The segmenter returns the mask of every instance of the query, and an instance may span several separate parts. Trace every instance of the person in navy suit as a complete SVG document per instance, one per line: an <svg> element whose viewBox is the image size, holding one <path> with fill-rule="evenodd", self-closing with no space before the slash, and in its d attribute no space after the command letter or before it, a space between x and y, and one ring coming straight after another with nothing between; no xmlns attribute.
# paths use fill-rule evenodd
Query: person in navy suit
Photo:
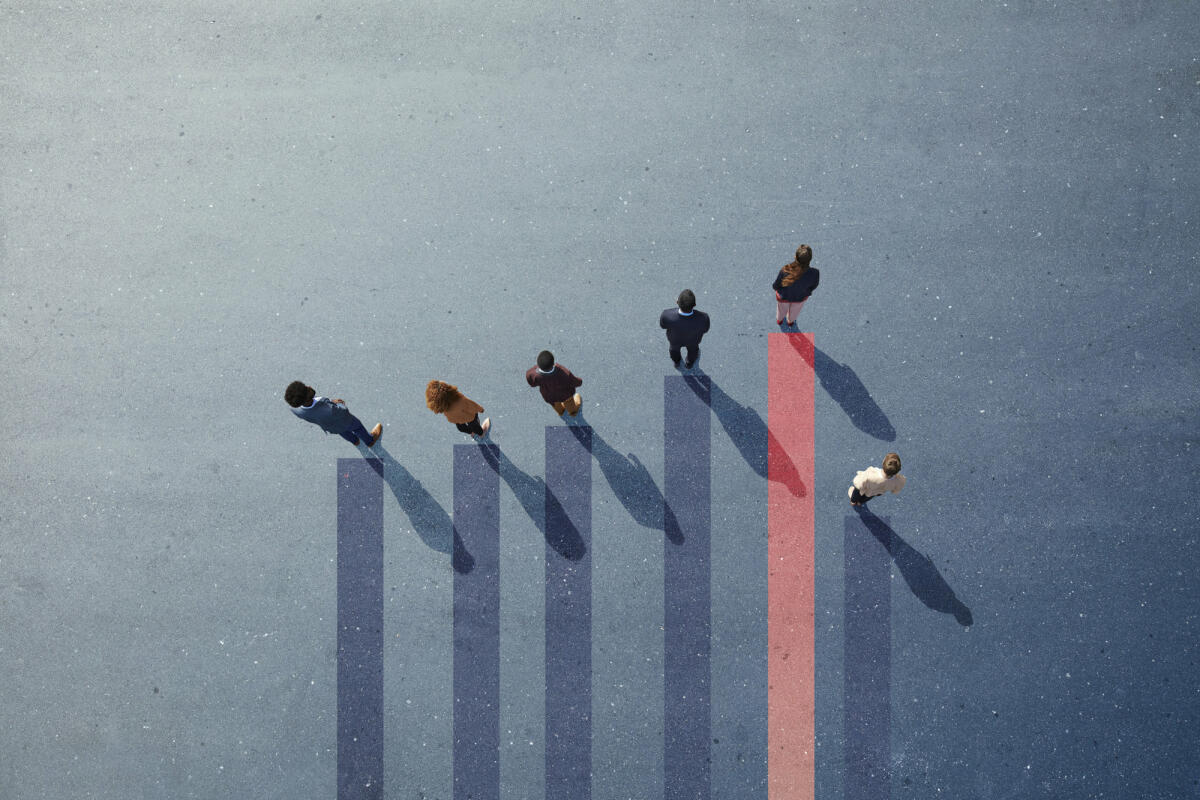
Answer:
<svg viewBox="0 0 1200 800"><path fill-rule="evenodd" d="M317 425L327 433L336 433L354 445L364 442L367 447L373 447L382 436L382 423L378 423L369 433L359 419L350 413L343 400L317 396L314 389L299 381L293 381L287 388L284 396L292 411L297 417Z"/></svg>
<svg viewBox="0 0 1200 800"><path fill-rule="evenodd" d="M681 362L681 348L687 348L687 359L683 366L690 369L695 365L700 356L700 343L703 336L710 328L709 315L695 309L696 301L694 293L690 289L682 291L677 300L677 308L665 309L660 316L660 327L666 330L669 347L669 355L677 369Z"/></svg>

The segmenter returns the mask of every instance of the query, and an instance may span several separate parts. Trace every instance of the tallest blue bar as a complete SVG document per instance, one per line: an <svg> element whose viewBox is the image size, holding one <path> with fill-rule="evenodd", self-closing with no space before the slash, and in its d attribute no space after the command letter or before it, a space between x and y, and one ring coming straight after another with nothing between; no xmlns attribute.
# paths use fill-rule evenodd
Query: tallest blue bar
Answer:
<svg viewBox="0 0 1200 800"><path fill-rule="evenodd" d="M382 800L383 790L383 467L379 459L338 459L337 510L337 800Z"/></svg>
<svg viewBox="0 0 1200 800"><path fill-rule="evenodd" d="M708 800L711 792L710 742L711 732L711 563L711 429L710 416L711 384L706 376L669 376L665 378L664 405L664 494L666 499L664 554L664 793L666 800Z"/></svg>

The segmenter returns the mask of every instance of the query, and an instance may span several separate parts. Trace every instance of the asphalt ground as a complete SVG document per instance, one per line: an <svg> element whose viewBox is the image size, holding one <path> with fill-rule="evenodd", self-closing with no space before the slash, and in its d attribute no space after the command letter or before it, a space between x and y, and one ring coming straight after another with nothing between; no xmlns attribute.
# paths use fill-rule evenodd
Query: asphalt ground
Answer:
<svg viewBox="0 0 1200 800"><path fill-rule="evenodd" d="M0 465L0 798L334 797L337 775L337 459L356 457L351 445L292 418L281 392L295 378L346 402L367 425L384 422L385 796L451 798L453 569L445 538L453 501L452 448L466 440L422 404L428 379L450 380L486 407L500 453L500 797L545 796L545 559L536 500L552 415L522 376L547 347L579 376L592 437L591 574L592 797L646 799L664 794L663 476L663 376L673 372L656 318L687 287L714 320L700 364L711 383L711 797L767 798L765 433L772 278L800 242L811 244L823 282L800 318L816 342L816 797L852 796L862 782L846 746L874 729L846 723L858 663L887 670L887 787L893 797L1195 798L1200 791L1197 609L1197 245L1200 11L1187 3L489 3L30 3L0 7L0 361L8 390ZM862 523L844 499L851 476L892 449L902 456L908 487L871 504L879 522ZM871 600L888 602L887 618L854 616ZM875 584L846 580L863 563Z"/></svg>

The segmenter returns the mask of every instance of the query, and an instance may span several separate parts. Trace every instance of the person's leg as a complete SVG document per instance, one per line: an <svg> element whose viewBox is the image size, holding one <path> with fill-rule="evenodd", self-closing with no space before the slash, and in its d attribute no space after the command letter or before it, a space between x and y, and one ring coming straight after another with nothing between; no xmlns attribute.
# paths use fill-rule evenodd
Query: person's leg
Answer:
<svg viewBox="0 0 1200 800"><path fill-rule="evenodd" d="M477 413L472 420L467 425L468 432L474 435L482 436L485 432L479 421L480 420Z"/></svg>
<svg viewBox="0 0 1200 800"><path fill-rule="evenodd" d="M681 354L679 346L672 344L669 347L669 354L672 361L677 368L680 365L681 361Z"/></svg>
<svg viewBox="0 0 1200 800"><path fill-rule="evenodd" d="M351 414L351 426L340 435L356 446L360 441L365 442L369 447L373 442L373 438L359 419Z"/></svg>
<svg viewBox="0 0 1200 800"><path fill-rule="evenodd" d="M470 423L455 423L456 428L461 432L474 435L473 434Z"/></svg>
<svg viewBox="0 0 1200 800"><path fill-rule="evenodd" d="M683 365L689 369L695 366L700 356L700 348L698 342L697 344L687 345L687 359Z"/></svg>
<svg viewBox="0 0 1200 800"><path fill-rule="evenodd" d="M786 313L786 323L789 325L795 324L799 311L807 300L796 303L789 303Z"/></svg>
<svg viewBox="0 0 1200 800"><path fill-rule="evenodd" d="M567 409L567 404L563 402L553 402L551 404L557 414L562 415Z"/></svg>
<svg viewBox="0 0 1200 800"><path fill-rule="evenodd" d="M577 393L562 404L569 415L573 417L577 415L581 406L581 396Z"/></svg>
<svg viewBox="0 0 1200 800"><path fill-rule="evenodd" d="M777 299L776 304L776 324L783 325L787 317L788 310L791 304Z"/></svg>

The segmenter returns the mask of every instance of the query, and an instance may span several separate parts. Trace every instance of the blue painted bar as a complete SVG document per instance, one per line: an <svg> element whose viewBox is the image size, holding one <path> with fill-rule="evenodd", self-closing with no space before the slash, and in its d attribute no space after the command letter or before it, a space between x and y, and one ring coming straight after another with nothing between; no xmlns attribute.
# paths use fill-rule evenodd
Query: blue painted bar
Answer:
<svg viewBox="0 0 1200 800"><path fill-rule="evenodd" d="M338 459L337 534L337 793L338 800L381 800L383 796L383 604L383 468L380 459Z"/></svg>
<svg viewBox="0 0 1200 800"><path fill-rule="evenodd" d="M457 800L499 800L499 686L500 682L499 627L499 481L497 448L493 445L455 445L453 464L453 522L456 539L475 559L471 572L453 572L453 797Z"/></svg>
<svg viewBox="0 0 1200 800"><path fill-rule="evenodd" d="M891 796L890 751L891 555L858 515L844 517L844 634L845 800L886 800Z"/></svg>
<svg viewBox="0 0 1200 800"><path fill-rule="evenodd" d="M664 391L664 495L665 499L664 580L665 603L664 612L664 793L666 800L708 800L711 792L710 744L711 740L711 562L710 558L711 502L710 380L701 376L666 376Z"/></svg>
<svg viewBox="0 0 1200 800"><path fill-rule="evenodd" d="M592 695L591 624L592 589L591 552L592 428L555 426L545 428L546 497L545 502L546 547L545 552L545 665L546 687L545 712L545 800L588 800L591 796Z"/></svg>

